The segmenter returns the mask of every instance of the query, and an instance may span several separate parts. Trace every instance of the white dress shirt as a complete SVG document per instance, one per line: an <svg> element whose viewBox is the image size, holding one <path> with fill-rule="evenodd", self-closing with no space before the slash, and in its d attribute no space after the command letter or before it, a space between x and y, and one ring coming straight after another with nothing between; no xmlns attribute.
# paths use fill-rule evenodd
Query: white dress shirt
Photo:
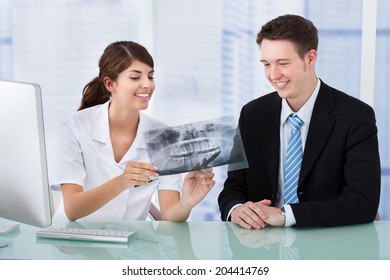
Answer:
<svg viewBox="0 0 390 280"><path fill-rule="evenodd" d="M160 123L141 113L136 137L132 145L118 164L115 160L109 131L108 110L110 100L104 104L99 105L76 112L60 125L57 135L57 146L54 152L50 172L50 184L52 190L61 190L60 184L68 183L80 185L86 191L99 186L122 173L128 161L150 162L147 146L144 137L144 132L161 127ZM180 191L181 175L162 176L146 185L139 187L131 187L120 194L98 210L82 219L99 220L146 220L155 189ZM62 201L53 218L66 217Z"/></svg>
<svg viewBox="0 0 390 280"><path fill-rule="evenodd" d="M301 134L302 146L303 153L304 155L305 144L307 136L311 118L314 106L319 91L320 85L320 81L321 80L317 79L317 84L312 94L302 108L297 112L293 112L285 99L282 100L282 104L280 130L280 161L279 168L278 189L275 206L279 208L283 206L284 202L284 177L285 161L286 149L291 133L291 128L287 121L290 114L295 114L304 122L300 129ZM290 226L295 225L296 221L291 208L289 205L284 205L285 210L286 214L286 226Z"/></svg>

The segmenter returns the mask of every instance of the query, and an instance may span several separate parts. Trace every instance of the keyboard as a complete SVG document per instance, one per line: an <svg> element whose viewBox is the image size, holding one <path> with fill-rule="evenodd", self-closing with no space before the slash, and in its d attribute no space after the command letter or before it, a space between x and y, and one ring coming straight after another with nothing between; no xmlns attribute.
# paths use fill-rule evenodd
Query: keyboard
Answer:
<svg viewBox="0 0 390 280"><path fill-rule="evenodd" d="M45 238L62 239L74 240L87 241L110 242L119 243L127 243L130 237L136 234L136 232L128 231L114 230L102 229L68 228L54 227L51 227L40 230L36 234L37 237Z"/></svg>

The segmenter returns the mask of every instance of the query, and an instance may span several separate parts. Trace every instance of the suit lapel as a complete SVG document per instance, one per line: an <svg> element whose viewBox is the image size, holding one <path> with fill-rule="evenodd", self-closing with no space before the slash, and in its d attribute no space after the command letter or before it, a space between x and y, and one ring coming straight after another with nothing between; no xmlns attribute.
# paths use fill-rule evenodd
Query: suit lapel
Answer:
<svg viewBox="0 0 390 280"><path fill-rule="evenodd" d="M333 96L329 87L321 81L321 85L317 99L314 106L309 129L306 141L305 149L303 157L300 176L299 181L299 185L301 184L313 166L315 162L323 148L331 132L334 125L335 119L330 115L330 111L334 109L335 107Z"/></svg>
<svg viewBox="0 0 390 280"><path fill-rule="evenodd" d="M276 193L277 188L278 184L279 164L280 154L280 125L281 103L281 99L276 92L275 92L273 97L267 105L263 110L261 114L261 120L262 128L258 139L261 139L262 150L264 151L264 157L266 160L267 171L269 175L274 193Z"/></svg>

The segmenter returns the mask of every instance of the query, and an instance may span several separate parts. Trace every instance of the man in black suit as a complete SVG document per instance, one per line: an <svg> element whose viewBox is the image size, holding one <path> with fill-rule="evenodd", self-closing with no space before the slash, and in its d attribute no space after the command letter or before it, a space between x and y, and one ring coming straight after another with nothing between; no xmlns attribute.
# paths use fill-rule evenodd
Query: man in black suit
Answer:
<svg viewBox="0 0 390 280"><path fill-rule="evenodd" d="M230 172L218 199L222 220L230 220L244 228L263 228L268 224L275 226L333 226L371 222L375 219L379 203L380 193L380 163L374 111L370 106L329 86L315 75L315 65L317 58L318 37L316 28L312 22L296 15L285 15L276 18L265 24L257 36L257 43L260 48L261 58L267 78L276 91L248 103L242 109L239 121L239 127L248 161L249 168ZM292 130L288 122L289 117L294 117L296 123L302 124L298 130L301 159L297 159L296 189L291 193L296 196L295 201L289 203L284 192L287 173L284 169L287 165L286 151Z"/></svg>

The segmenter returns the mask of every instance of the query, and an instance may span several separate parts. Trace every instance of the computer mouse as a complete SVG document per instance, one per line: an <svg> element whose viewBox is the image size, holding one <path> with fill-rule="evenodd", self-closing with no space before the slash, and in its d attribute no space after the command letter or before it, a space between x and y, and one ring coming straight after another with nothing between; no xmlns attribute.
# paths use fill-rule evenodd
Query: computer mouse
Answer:
<svg viewBox="0 0 390 280"><path fill-rule="evenodd" d="M18 223L7 223L5 224L0 224L0 234L7 234L19 228L20 224Z"/></svg>
<svg viewBox="0 0 390 280"><path fill-rule="evenodd" d="M0 240L0 248L8 246L8 243L4 241Z"/></svg>

